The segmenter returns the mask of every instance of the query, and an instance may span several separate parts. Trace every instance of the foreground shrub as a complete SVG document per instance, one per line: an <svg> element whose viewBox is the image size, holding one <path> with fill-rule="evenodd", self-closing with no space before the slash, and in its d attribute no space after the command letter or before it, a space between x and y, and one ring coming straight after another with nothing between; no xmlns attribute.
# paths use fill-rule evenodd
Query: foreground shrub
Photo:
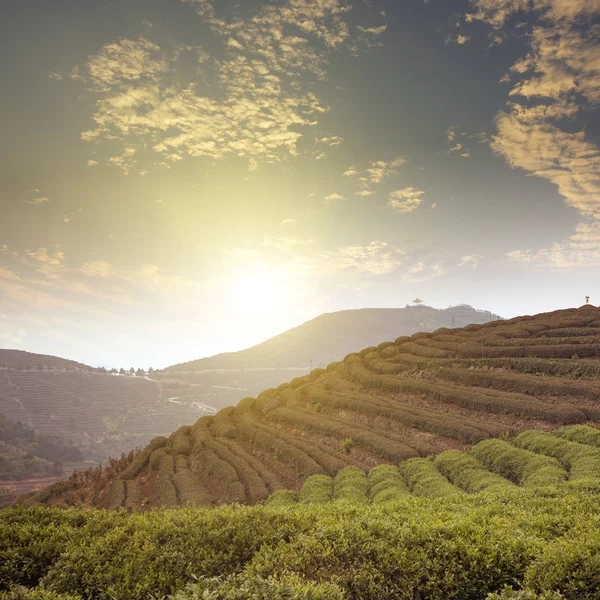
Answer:
<svg viewBox="0 0 600 600"><path fill-rule="evenodd" d="M368 502L367 489L367 478L364 471L354 466L349 466L340 471L335 477L333 483L333 499L337 501L354 502L354 503L365 504Z"/></svg>
<svg viewBox="0 0 600 600"><path fill-rule="evenodd" d="M417 496L422 496L430 498L450 498L464 495L464 492L459 488L451 483L437 468L432 461L426 458L414 458L403 462L400 466L400 470L407 482L413 494Z"/></svg>
<svg viewBox="0 0 600 600"><path fill-rule="evenodd" d="M487 468L518 484L533 486L553 485L565 480L569 475L556 459L518 448L502 440L494 439L480 442L472 449L472 455Z"/></svg>
<svg viewBox="0 0 600 600"><path fill-rule="evenodd" d="M333 584L318 584L308 581L303 581L296 577L287 577L287 580L264 579L260 576L254 577L246 577L242 575L235 575L224 578L199 578L197 582L189 585L183 590L168 598L168 600L254 600L262 599L277 600L342 600L346 597L342 590Z"/></svg>
<svg viewBox="0 0 600 600"><path fill-rule="evenodd" d="M435 458L434 463L437 468L456 485L461 488L470 493L474 493L489 490L499 490L513 487L513 484L508 480L496 474L489 471L475 458L457 450L450 450L440 454Z"/></svg>
<svg viewBox="0 0 600 600"><path fill-rule="evenodd" d="M316 503L317 504L326 503L330 501L333 493L333 481L331 477L324 475L312 475L306 479L301 490L299 499L301 503L310 504Z"/></svg>
<svg viewBox="0 0 600 600"><path fill-rule="evenodd" d="M372 503L378 503L397 499L410 493L404 480L397 467L390 465L381 465L370 469L368 476L368 482L369 496Z"/></svg>
<svg viewBox="0 0 600 600"><path fill-rule="evenodd" d="M298 493L294 491L290 490L279 490L275 492L268 498L267 505L273 507L278 507L289 506L293 505L297 503L299 499Z"/></svg>
<svg viewBox="0 0 600 600"><path fill-rule="evenodd" d="M586 425L575 425L562 428L557 433L563 438L567 440L600 448L600 430Z"/></svg>
<svg viewBox="0 0 600 600"><path fill-rule="evenodd" d="M600 480L600 450L578 443L559 438L546 432L530 430L522 433L515 438L514 442L516 446L541 454L554 457L569 470L569 477L573 480L582 480L587 479Z"/></svg>

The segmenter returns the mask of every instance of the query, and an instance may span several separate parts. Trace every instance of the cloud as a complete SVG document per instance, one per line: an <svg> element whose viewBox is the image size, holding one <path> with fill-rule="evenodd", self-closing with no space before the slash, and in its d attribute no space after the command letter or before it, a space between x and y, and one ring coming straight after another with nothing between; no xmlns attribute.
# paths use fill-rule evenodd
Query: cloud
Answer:
<svg viewBox="0 0 600 600"><path fill-rule="evenodd" d="M341 145L344 141L343 137L337 136L332 136L328 137L324 137L316 140L316 143L322 143L333 147Z"/></svg>
<svg viewBox="0 0 600 600"><path fill-rule="evenodd" d="M494 28L502 28L515 13L533 11L539 18L528 37L530 48L527 54L516 60L502 81L514 82L509 94L512 100L495 118L496 134L492 136L490 144L493 151L504 158L508 164L555 184L566 203L576 209L584 219L572 236L541 250L515 250L506 254L512 261L543 266L556 266L596 264L600 242L590 238L590 231L595 232L600 225L600 148L586 136L585 131L572 124L585 108L594 110L600 101L600 47L597 43L600 27L593 17L600 14L600 4L594 0L470 0L476 11L468 18L485 21ZM585 235L587 239L584 245L581 237Z"/></svg>
<svg viewBox="0 0 600 600"><path fill-rule="evenodd" d="M0 279L11 280L16 281L20 281L20 278L12 272L0 267Z"/></svg>
<svg viewBox="0 0 600 600"><path fill-rule="evenodd" d="M441 276L447 273L445 262L436 262L430 265L429 265L422 261L419 261L408 268L403 278L405 282L410 283L424 282Z"/></svg>
<svg viewBox="0 0 600 600"><path fill-rule="evenodd" d="M107 262L98 260L99 261L92 261L82 264L79 270L81 273L89 277L96 277L105 278L116 275L115 269Z"/></svg>
<svg viewBox="0 0 600 600"><path fill-rule="evenodd" d="M397 190L390 193L389 198L388 205L395 210L402 213L414 211L421 204L423 196L425 192L412 187L409 187Z"/></svg>
<svg viewBox="0 0 600 600"><path fill-rule="evenodd" d="M363 197L368 197L375 194L375 192L373 191L365 190L361 190L354 193L355 195Z"/></svg>
<svg viewBox="0 0 600 600"><path fill-rule="evenodd" d="M338 193L332 193L324 198L324 202L327 204L331 204L345 199L345 197Z"/></svg>
<svg viewBox="0 0 600 600"><path fill-rule="evenodd" d="M30 199L27 200L23 200L24 203L31 205L37 205L50 203L52 201L47 197L39 197Z"/></svg>
<svg viewBox="0 0 600 600"><path fill-rule="evenodd" d="M358 170L354 167L349 167L343 174L344 177L353 177L359 174Z"/></svg>
<svg viewBox="0 0 600 600"><path fill-rule="evenodd" d="M26 250L26 257L32 260L37 271L52 279L58 279L62 270L64 269L63 261L65 257L64 253L56 246L53 250L49 250L45 247L41 247L36 250ZM30 264L26 258L25 260L25 264Z"/></svg>
<svg viewBox="0 0 600 600"><path fill-rule="evenodd" d="M586 141L584 132L569 133L555 125L531 116L528 109L518 106L508 113L502 112L496 117L497 135L493 136L492 149L504 157L511 166L523 169L534 175L548 180L557 185L559 193L565 198L566 202L584 215L600 215L600 149L590 142Z"/></svg>
<svg viewBox="0 0 600 600"><path fill-rule="evenodd" d="M471 39L470 36L469 36L458 34L456 37L451 35L446 38L445 41L446 44L452 43L456 43L458 45L463 45L467 43Z"/></svg>
<svg viewBox="0 0 600 600"><path fill-rule="evenodd" d="M8 250L8 246L5 244L0 246L0 252L7 252Z"/></svg>
<svg viewBox="0 0 600 600"><path fill-rule="evenodd" d="M333 50L354 52L359 34L377 34L377 31L352 29L345 18L351 7L344 0L289 0L285 3L269 4L256 8L244 17L216 18L212 3L202 0L183 0L186 4L193 6L223 50L210 57L202 48L161 47L146 38L124 39L106 45L87 62L87 78L98 95L92 127L80 135L86 141L123 141L125 152L110 157L108 163L130 173L135 163L127 152L146 147L161 155L159 163L168 167L169 163L187 157L206 157L217 160L232 156L263 162L274 162L298 153L298 143L303 138L313 138L321 116L330 109L314 94L314 82L326 79L329 57ZM196 50L198 77L186 79L178 62L183 50ZM321 143L336 146L343 142L341 137L333 135L316 139Z"/></svg>
<svg viewBox="0 0 600 600"><path fill-rule="evenodd" d="M64 215L63 220L64 223L70 223L72 219L71 218L69 215Z"/></svg>
<svg viewBox="0 0 600 600"><path fill-rule="evenodd" d="M322 253L319 257L327 264L327 269L342 270L351 270L363 274L378 276L389 274L397 269L403 264L405 253L396 247L382 241L376 240L366 245L360 246L346 246L333 251Z"/></svg>
<svg viewBox="0 0 600 600"><path fill-rule="evenodd" d="M90 159L90 160L87 161L87 166L97 166L99 164L98 161Z"/></svg>
<svg viewBox="0 0 600 600"><path fill-rule="evenodd" d="M285 219L280 222L280 225L285 226L283 225L291 224L297 221L295 220L297 219L289 218L287 219Z"/></svg>
<svg viewBox="0 0 600 600"><path fill-rule="evenodd" d="M474 254L476 255L469 255L463 256L461 260L457 266L460 267L468 266L473 268L478 266L482 256Z"/></svg>
<svg viewBox="0 0 600 600"><path fill-rule="evenodd" d="M145 78L151 81L156 81L156 76L166 72L168 68L168 63L160 54L160 47L141 36L138 40L122 39L118 42L105 45L97 55L90 57L88 64L88 72L89 78L99 89L109 89L113 86L141 80Z"/></svg>
<svg viewBox="0 0 600 600"><path fill-rule="evenodd" d="M399 167L405 165L407 161L406 158L400 156L390 161L374 161L370 163L370 167L366 170L369 175L370 184L378 184L384 179L398 174Z"/></svg>
<svg viewBox="0 0 600 600"><path fill-rule="evenodd" d="M554 22L567 21L572 21L581 16L589 16L599 11L597 0L471 0L471 4L477 12L466 14L467 21L479 20L484 21L496 28L500 28L505 25L509 18L520 12L528 13L532 10L541 14L542 19Z"/></svg>
<svg viewBox="0 0 600 600"><path fill-rule="evenodd" d="M554 243L551 247L538 250L524 249L516 250L506 253L507 257L513 261L528 265L543 267L572 268L586 266L600 266L600 222L595 220L582 221L577 225L575 234L564 240Z"/></svg>

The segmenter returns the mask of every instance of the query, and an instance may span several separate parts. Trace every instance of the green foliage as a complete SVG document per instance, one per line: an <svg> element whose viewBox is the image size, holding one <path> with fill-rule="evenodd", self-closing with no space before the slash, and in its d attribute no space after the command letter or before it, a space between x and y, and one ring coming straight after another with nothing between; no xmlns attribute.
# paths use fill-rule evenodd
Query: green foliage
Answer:
<svg viewBox="0 0 600 600"><path fill-rule="evenodd" d="M172 434L169 439L169 445L174 453L175 454L189 455L191 452L191 444L189 435L192 427L187 426L182 426Z"/></svg>
<svg viewBox="0 0 600 600"><path fill-rule="evenodd" d="M368 483L369 497L372 503L384 502L397 499L410 493L404 480L397 467L390 465L381 465L370 469L368 476Z"/></svg>
<svg viewBox="0 0 600 600"><path fill-rule="evenodd" d="M561 464L569 470L569 477L573 480L600 480L600 450L586 445L559 438L545 432L531 430L522 433L514 439L514 445L541 454L556 458Z"/></svg>
<svg viewBox="0 0 600 600"><path fill-rule="evenodd" d="M567 440L600 448L600 430L586 425L572 425L560 429L558 433L561 437Z"/></svg>
<svg viewBox="0 0 600 600"><path fill-rule="evenodd" d="M290 490L279 490L275 492L268 498L267 505L273 507L277 507L290 506L295 504L299 501L299 496L297 492Z"/></svg>
<svg viewBox="0 0 600 600"><path fill-rule="evenodd" d="M354 440L350 437L346 437L341 443L341 448L346 454L350 454L351 450L354 445Z"/></svg>
<svg viewBox="0 0 600 600"><path fill-rule="evenodd" d="M130 479L134 479L148 463L153 452L157 449L167 444L167 438L163 437L156 437L142 450L136 455L133 461L125 471L121 474L121 478L125 480Z"/></svg>
<svg viewBox="0 0 600 600"><path fill-rule="evenodd" d="M559 483L567 479L568 475L556 459L534 453L514 446L503 440L495 439L480 442L472 449L472 455L490 470L518 484L531 486L552 485Z"/></svg>
<svg viewBox="0 0 600 600"><path fill-rule="evenodd" d="M333 499L337 501L351 502L361 504L367 504L369 499L367 493L367 477L364 471L354 466L349 466L340 471L335 477L333 483Z"/></svg>
<svg viewBox="0 0 600 600"><path fill-rule="evenodd" d="M304 481L299 497L300 503L307 504L318 504L330 502L333 492L333 481L331 477L324 475L312 475Z"/></svg>
<svg viewBox="0 0 600 600"><path fill-rule="evenodd" d="M442 453L437 456L434 461L435 466L450 480L459 487L470 493L474 493L489 490L498 490L510 488L514 485L508 480L496 474L489 471L475 458L463 452L451 450Z"/></svg>
<svg viewBox="0 0 600 600"><path fill-rule="evenodd" d="M243 575L235 575L224 578L199 578L196 583L190 584L183 590L168 598L168 600L255 600L265 598L271 600L342 600L346 597L338 586L331 584L318 584L301 580L297 577L288 577L284 580L264 579L260 576L252 577L247 577Z"/></svg>
<svg viewBox="0 0 600 600"><path fill-rule="evenodd" d="M444 498L461 497L465 494L461 489L449 482L447 478L439 471L432 461L426 458L414 458L403 462L400 466L400 471L407 482L412 492L416 496L422 496L430 498Z"/></svg>
<svg viewBox="0 0 600 600"><path fill-rule="evenodd" d="M11 591L4 597L11 600L67 600L66 595L98 600L145 600L170 596L170 600L242 600L254 598L316 599L343 598L421 600L559 600L558 589L569 600L596 600L600 582L600 484L565 484L540 490L504 489L491 493L435 500L405 496L393 502L367 506L337 502L246 507L234 506L211 509L180 509L139 513L21 508L0 511L0 588ZM375 470L371 481L384 481L393 468ZM351 468L346 475L350 480L357 475Z"/></svg>
<svg viewBox="0 0 600 600"><path fill-rule="evenodd" d="M82 459L81 451L75 445L66 443L61 439L56 437L36 433L31 427L27 426L20 422L15 422L8 419L4 414L0 413L0 441L15 447L29 454L33 455L51 462L56 461L77 461Z"/></svg>
<svg viewBox="0 0 600 600"><path fill-rule="evenodd" d="M546 592L538 594L529 590L514 590L509 586L499 593L490 593L485 600L565 600L565 597L559 592Z"/></svg>

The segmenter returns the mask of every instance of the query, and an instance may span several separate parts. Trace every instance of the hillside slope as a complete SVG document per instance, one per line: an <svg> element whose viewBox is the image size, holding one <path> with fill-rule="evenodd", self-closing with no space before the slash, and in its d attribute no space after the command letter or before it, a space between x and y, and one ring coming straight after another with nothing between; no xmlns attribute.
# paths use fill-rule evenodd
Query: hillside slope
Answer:
<svg viewBox="0 0 600 600"><path fill-rule="evenodd" d="M30 370L4 369L0 372L0 413L13 422L21 422L43 436L55 436L76 445L86 458L102 459L128 451L138 445L145 445L153 436L165 434L187 422L193 421L202 415L209 414L202 405L205 398L197 395L196 388L185 384L160 383L139 377L126 377L76 370Z"/></svg>
<svg viewBox="0 0 600 600"><path fill-rule="evenodd" d="M449 450L462 451L488 438L513 438L525 430L551 431L562 426L600 421L600 309L590 306L476 325L406 336L346 356L344 360L248 399L174 432L169 438L157 438L132 460L109 473L91 472L73 479L65 490L49 491L28 501L56 504L88 504L113 508L123 505L135 508L189 504L208 505L232 502L253 503L265 500L274 492L284 489L299 491L307 478L314 475L335 476L343 469L351 465L365 471L382 464L404 465L407 460L435 455Z"/></svg>
<svg viewBox="0 0 600 600"><path fill-rule="evenodd" d="M9 369L24 370L28 369L45 370L90 371L92 367L76 361L48 355L44 355L18 350L0 348L0 370L5 369Z"/></svg>
<svg viewBox="0 0 600 600"><path fill-rule="evenodd" d="M351 351L378 343L382 340L423 331L432 331L441 327L461 327L474 323L483 323L500 318L491 312L474 309L466 304L444 309L437 309L427 306L409 306L405 308L383 309L385 308L348 310L324 314L255 346L241 351L221 354L172 366L162 370L168 373L223 369L277 368L282 367L308 367L310 360L314 367L323 367L333 361L340 360Z"/></svg>

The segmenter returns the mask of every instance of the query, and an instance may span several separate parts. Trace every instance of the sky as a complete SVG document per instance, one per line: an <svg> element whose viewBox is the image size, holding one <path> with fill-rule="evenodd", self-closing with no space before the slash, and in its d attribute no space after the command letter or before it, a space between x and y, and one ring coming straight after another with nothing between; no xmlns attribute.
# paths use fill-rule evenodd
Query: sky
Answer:
<svg viewBox="0 0 600 600"><path fill-rule="evenodd" d="M508 317L582 305L587 294L600 305L600 0L10 0L4 0L0 32L0 290L0 346L62 356L94 365L158 367L248 347L325 312L364 307L402 307L416 296L438 308L464 303Z"/></svg>

